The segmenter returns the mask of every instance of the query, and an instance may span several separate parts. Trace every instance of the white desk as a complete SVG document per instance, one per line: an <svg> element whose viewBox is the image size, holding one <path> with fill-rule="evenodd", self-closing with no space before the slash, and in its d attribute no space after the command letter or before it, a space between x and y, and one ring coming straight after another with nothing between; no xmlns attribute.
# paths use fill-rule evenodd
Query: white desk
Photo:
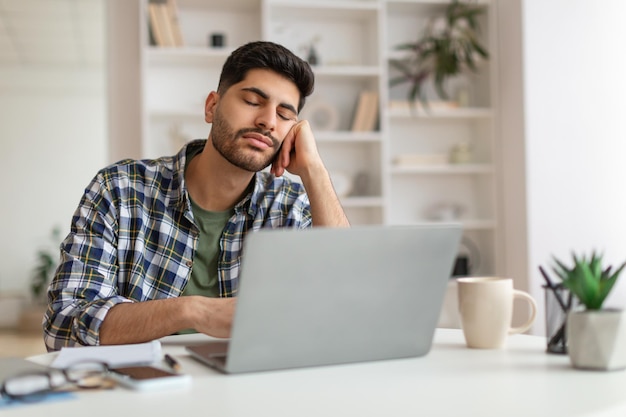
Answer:
<svg viewBox="0 0 626 417"><path fill-rule="evenodd" d="M319 416L424 416L529 417L626 416L626 371L608 372L579 371L570 367L568 356L546 354L544 337L520 335L510 337L504 350L474 350L466 348L461 331L438 329L432 352L423 358L395 360L239 375L223 375L191 359L184 351L184 343L206 338L200 335L175 336L163 339L164 350L179 359L184 371L194 376L192 385L182 389L142 393L118 388L108 391L80 392L77 398L59 402L25 406L1 411L3 416L115 416L191 416L200 415L212 417L241 416L283 416L296 417ZM32 358L39 362L51 361L51 354Z"/></svg>

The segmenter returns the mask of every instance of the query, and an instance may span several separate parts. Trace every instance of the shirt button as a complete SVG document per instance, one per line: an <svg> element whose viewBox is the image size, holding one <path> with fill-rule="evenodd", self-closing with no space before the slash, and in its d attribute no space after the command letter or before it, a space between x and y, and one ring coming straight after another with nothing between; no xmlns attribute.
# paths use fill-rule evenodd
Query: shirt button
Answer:
<svg viewBox="0 0 626 417"><path fill-rule="evenodd" d="M187 261L186 263L187 267L191 268L193 266L193 262L191 261Z"/></svg>

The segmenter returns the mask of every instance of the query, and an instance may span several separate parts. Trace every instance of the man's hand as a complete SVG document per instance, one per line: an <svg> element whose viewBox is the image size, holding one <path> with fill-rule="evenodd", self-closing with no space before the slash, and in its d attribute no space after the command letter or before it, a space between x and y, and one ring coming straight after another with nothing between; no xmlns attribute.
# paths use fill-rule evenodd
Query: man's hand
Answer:
<svg viewBox="0 0 626 417"><path fill-rule="evenodd" d="M307 120L301 120L293 126L286 136L271 168L271 173L277 176L282 176L285 170L300 177L308 195L311 207L311 213L314 226L348 227L349 223L332 185L330 177L319 154L313 133Z"/></svg>
<svg viewBox="0 0 626 417"><path fill-rule="evenodd" d="M212 336L226 338L230 336L233 318L237 299L233 297L229 298L216 298L198 297L198 304L193 307L195 309L191 313L194 315L196 324L192 327L199 332Z"/></svg>
<svg viewBox="0 0 626 417"><path fill-rule="evenodd" d="M214 337L230 337L231 328L236 304L236 298L211 298L199 296L186 296L173 298L132 303L121 303L110 309L105 318L100 329L100 344L118 344L139 343L154 340L190 328Z"/></svg>
<svg viewBox="0 0 626 417"><path fill-rule="evenodd" d="M292 174L297 175L304 178L314 170L325 169L317 148L314 136L310 126L307 120L301 120L293 126L286 136L271 168L271 173L277 176L283 176L285 169Z"/></svg>

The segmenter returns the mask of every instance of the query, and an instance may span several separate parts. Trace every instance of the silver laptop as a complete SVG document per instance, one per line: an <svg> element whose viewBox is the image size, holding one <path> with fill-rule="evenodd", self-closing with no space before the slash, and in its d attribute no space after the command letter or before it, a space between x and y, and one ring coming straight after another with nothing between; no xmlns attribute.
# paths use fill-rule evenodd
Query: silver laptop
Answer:
<svg viewBox="0 0 626 417"><path fill-rule="evenodd" d="M457 224L430 224L413 226L363 226L348 228L314 228L306 230L280 229L258 231L245 238L237 305L230 339L186 346L192 357L225 373L239 373L423 356L430 351L446 288L461 237L461 226Z"/></svg>

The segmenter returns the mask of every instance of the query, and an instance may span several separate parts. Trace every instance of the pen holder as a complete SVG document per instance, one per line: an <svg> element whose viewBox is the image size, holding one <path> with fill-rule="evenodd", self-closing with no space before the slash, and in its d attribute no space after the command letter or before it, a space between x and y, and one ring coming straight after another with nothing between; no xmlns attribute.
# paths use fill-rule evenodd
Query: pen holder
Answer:
<svg viewBox="0 0 626 417"><path fill-rule="evenodd" d="M563 354L567 354L567 348L566 325L568 312L577 304L575 297L570 293L571 292L560 283L550 287L545 285L543 287L545 291L545 308L546 326L547 348L547 353Z"/></svg>

